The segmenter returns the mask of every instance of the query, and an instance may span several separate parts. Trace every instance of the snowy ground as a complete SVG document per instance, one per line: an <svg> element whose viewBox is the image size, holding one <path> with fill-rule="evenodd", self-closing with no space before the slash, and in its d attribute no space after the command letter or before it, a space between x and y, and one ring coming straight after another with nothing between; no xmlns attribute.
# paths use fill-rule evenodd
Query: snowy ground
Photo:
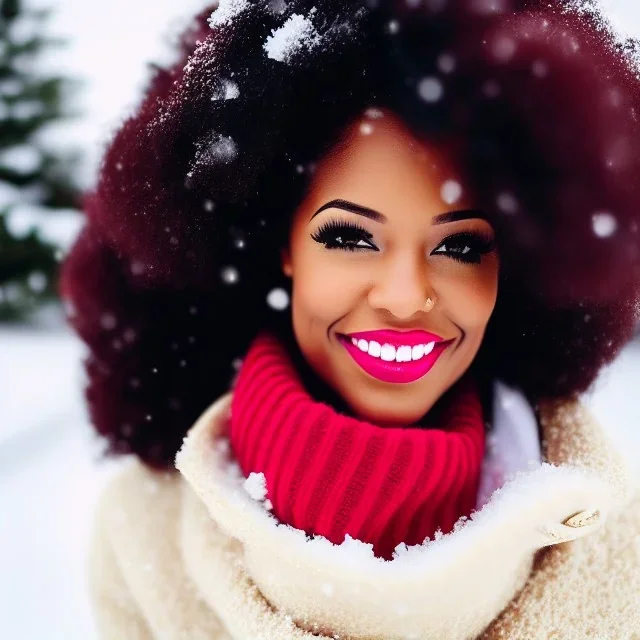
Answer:
<svg viewBox="0 0 640 640"><path fill-rule="evenodd" d="M19 640L91 640L95 638L85 590L84 560L92 509L100 487L114 470L113 464L96 463L99 447L89 427L81 395L83 377L79 361L84 349L55 314L43 315L39 326L19 329L0 328L0 568L0 638ZM69 38L69 49L49 56L42 64L85 79L86 85L75 106L85 113L82 119L51 134L53 142L80 144L87 152L83 184L92 184L101 149L113 130L135 102L148 76L144 62L171 60L167 45L193 12L211 3L204 0L111 0L107 3L89 0L27 0L32 4L57 8L51 32ZM640 341L630 345L614 367L603 373L598 390L590 400L595 413L626 452L640 452ZM640 37L640 4L635 0L603 0L616 26ZM640 476L640 458L633 461Z"/></svg>
<svg viewBox="0 0 640 640"><path fill-rule="evenodd" d="M80 359L84 349L63 325L59 315L38 328L0 329L0 406L3 410L0 425L0 564L0 637L16 639L90 639L94 636L84 585L84 559L92 506L108 465L96 465L97 444L89 428L81 395L82 379Z"/></svg>

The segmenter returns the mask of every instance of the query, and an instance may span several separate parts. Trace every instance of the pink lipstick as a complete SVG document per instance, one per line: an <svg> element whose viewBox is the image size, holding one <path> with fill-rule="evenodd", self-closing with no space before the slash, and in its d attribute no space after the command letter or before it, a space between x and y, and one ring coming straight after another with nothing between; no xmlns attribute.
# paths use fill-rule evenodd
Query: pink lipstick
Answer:
<svg viewBox="0 0 640 640"><path fill-rule="evenodd" d="M366 373L384 382L399 383L409 383L417 380L427 374L453 340L444 341L440 336L423 330L404 331L380 330L351 333L347 335L338 333L340 341L354 360Z"/></svg>

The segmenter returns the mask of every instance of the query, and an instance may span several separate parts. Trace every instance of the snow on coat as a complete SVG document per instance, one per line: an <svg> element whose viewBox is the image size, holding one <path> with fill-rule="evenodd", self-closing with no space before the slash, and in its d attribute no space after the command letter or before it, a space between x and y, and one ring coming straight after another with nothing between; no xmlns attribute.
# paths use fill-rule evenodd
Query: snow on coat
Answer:
<svg viewBox="0 0 640 640"><path fill-rule="evenodd" d="M231 400L230 392L212 404L190 430L175 463L180 473L153 472L135 460L106 488L98 510L91 553L91 591L101 638L242 640L363 639L372 640L444 639L521 640L607 638L618 640L637 638L640 622L640 499L621 458L581 402L541 402L539 415L543 438L543 462L508 479L471 518L449 534L407 549L388 562L374 556L369 546L349 538L339 546L278 523L263 503L248 494L245 481L233 459L225 435Z"/></svg>

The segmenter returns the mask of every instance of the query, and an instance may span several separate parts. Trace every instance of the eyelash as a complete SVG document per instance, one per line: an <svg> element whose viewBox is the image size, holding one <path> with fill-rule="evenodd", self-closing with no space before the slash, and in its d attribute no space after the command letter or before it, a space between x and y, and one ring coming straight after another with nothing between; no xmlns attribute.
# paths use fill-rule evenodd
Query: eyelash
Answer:
<svg viewBox="0 0 640 640"><path fill-rule="evenodd" d="M372 234L361 226L352 222L331 220L324 223L316 232L311 235L312 239L330 249L337 249L349 251L366 250L371 250L380 251L372 242ZM369 246L359 247L355 244L360 241L366 241ZM336 241L344 237L349 244L340 244Z"/></svg>
<svg viewBox="0 0 640 640"><path fill-rule="evenodd" d="M372 234L356 223L344 221L330 220L322 225L316 232L311 235L312 239L330 249L336 249L346 251L380 250L372 243ZM444 255L459 262L467 264L479 263L482 256L494 250L495 246L495 239L489 234L478 232L461 232L444 238L432 253L432 255ZM446 247L448 245L453 248L446 251L437 251L442 247ZM359 241L367 242L369 246L356 246ZM465 248L469 248L468 252L462 253ZM342 245L337 241L342 238Z"/></svg>
<svg viewBox="0 0 640 640"><path fill-rule="evenodd" d="M463 232L455 234L444 239L432 253L432 255L440 254L445 255L459 262L467 264L477 264L481 262L481 257L489 253L495 249L495 240L490 234L479 232ZM468 253L462 253L450 250L439 252L438 249L452 244L454 248L463 250L469 248ZM466 255L470 257L462 257Z"/></svg>

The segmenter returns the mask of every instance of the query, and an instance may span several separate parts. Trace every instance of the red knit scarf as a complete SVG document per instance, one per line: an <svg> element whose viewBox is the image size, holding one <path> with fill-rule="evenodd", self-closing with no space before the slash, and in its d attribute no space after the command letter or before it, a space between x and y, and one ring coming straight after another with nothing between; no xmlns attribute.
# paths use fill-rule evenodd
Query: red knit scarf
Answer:
<svg viewBox="0 0 640 640"><path fill-rule="evenodd" d="M468 515L475 507L485 440L482 410L477 388L469 375L464 376L427 415L437 414L437 425L406 428L385 428L339 413L333 407L310 397L284 345L274 336L263 333L250 346L236 380L231 409L230 435L233 452L245 476L253 472L262 472L266 478L267 496L279 521L311 534L322 535L335 544L343 543L346 533L355 539L372 544L376 555L390 560L397 544L418 545L440 529L446 534L461 516Z"/></svg>

